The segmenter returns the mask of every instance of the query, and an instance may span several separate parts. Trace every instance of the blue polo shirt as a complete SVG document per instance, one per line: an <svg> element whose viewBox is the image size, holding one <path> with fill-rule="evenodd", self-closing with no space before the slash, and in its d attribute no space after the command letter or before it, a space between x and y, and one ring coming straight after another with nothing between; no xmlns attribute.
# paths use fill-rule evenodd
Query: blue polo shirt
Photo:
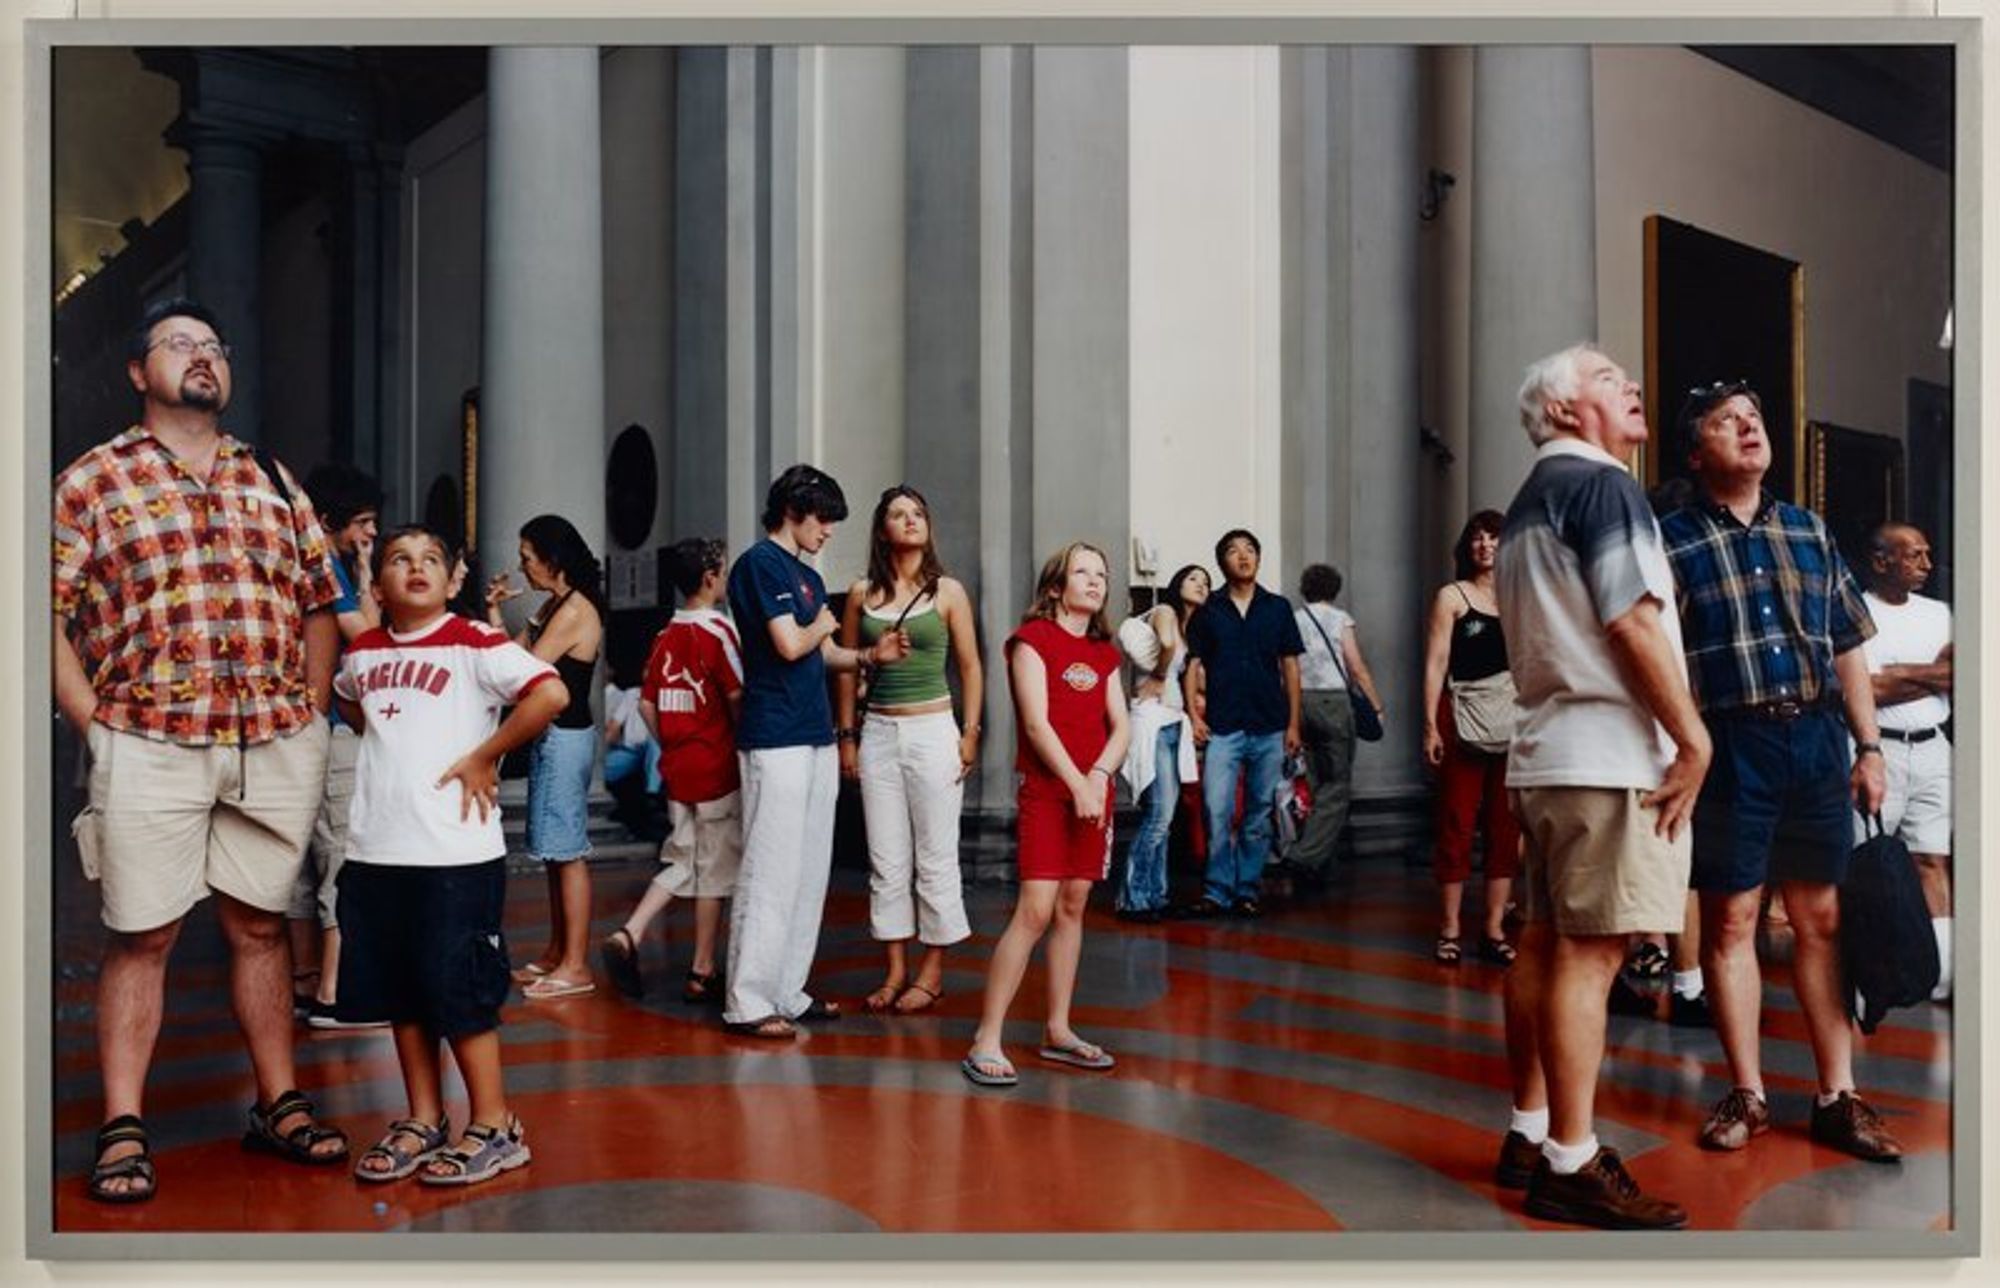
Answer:
<svg viewBox="0 0 2000 1288"><path fill-rule="evenodd" d="M1189 654L1205 667L1206 721L1213 733L1280 734L1288 725L1290 713L1281 670L1281 659L1304 653L1304 645L1289 600L1257 586L1246 612L1240 611L1225 589L1218 589L1190 619L1187 634Z"/></svg>
<svg viewBox="0 0 2000 1288"><path fill-rule="evenodd" d="M733 565L727 583L728 600L740 637L744 674L743 703L735 740L739 750L831 745L835 739L823 657L818 649L793 662L778 655L767 623L788 614L801 628L809 626L828 602L824 581L814 569L768 537L751 546Z"/></svg>

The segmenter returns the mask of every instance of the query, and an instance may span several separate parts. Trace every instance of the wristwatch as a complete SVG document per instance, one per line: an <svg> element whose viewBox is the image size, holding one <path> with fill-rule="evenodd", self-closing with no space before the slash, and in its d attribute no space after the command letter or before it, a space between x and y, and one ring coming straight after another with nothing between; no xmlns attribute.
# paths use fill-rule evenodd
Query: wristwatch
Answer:
<svg viewBox="0 0 2000 1288"><path fill-rule="evenodd" d="M1857 760L1863 756L1871 753L1881 757L1883 753L1882 744L1878 741L1858 741L1856 745L1855 756Z"/></svg>

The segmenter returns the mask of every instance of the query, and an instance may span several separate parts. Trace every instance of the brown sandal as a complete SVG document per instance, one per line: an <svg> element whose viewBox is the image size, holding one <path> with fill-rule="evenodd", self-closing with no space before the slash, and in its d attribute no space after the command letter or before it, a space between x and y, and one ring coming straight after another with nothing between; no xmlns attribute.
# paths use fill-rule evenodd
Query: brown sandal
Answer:
<svg viewBox="0 0 2000 1288"><path fill-rule="evenodd" d="M919 983L911 982L903 991L894 1004L895 1013L905 1015L918 1014L929 1010L943 999L942 991L932 989ZM913 994L921 996L914 1004L909 1004Z"/></svg>

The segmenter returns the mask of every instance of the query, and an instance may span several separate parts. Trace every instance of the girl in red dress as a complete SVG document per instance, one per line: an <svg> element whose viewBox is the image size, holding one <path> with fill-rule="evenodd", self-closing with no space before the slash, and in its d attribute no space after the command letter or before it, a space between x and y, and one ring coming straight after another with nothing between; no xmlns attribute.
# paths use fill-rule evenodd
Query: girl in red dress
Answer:
<svg viewBox="0 0 2000 1288"><path fill-rule="evenodd" d="M1000 1046L1003 1024L1036 943L1047 933L1049 997L1040 1058L1087 1069L1109 1069L1115 1062L1107 1051L1080 1038L1070 1026L1070 1009L1081 945L1082 919L1091 886L1108 875L1112 843L1111 781L1126 753L1129 734L1118 652L1103 610L1108 591L1108 561L1101 550L1077 541L1057 553L1042 568L1033 605L1005 647L1017 729L1019 895L1012 917L991 958L980 1025L961 1067L966 1077L981 1086L1011 1086L1019 1077Z"/></svg>

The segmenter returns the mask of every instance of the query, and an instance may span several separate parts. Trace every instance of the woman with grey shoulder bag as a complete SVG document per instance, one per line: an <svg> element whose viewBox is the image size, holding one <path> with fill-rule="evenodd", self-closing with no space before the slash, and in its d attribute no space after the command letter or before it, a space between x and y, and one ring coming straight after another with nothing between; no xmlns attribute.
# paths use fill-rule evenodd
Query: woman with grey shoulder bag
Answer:
<svg viewBox="0 0 2000 1288"><path fill-rule="evenodd" d="M1505 938L1504 919L1513 880L1519 868L1520 831L1509 807L1505 778L1508 743L1513 731L1515 696L1496 599L1495 565L1504 515L1484 509L1468 520L1454 548L1456 579L1437 593L1429 619L1424 676L1426 762L1438 775L1433 870L1440 891L1441 924L1433 955L1440 964L1456 965L1462 957L1460 911L1476 826L1483 826L1485 837L1485 885L1484 932L1476 949L1483 960L1505 967L1515 959L1515 949Z"/></svg>
<svg viewBox="0 0 2000 1288"><path fill-rule="evenodd" d="M1285 860L1307 884L1323 883L1330 871L1337 843L1348 818L1356 738L1372 741L1380 738L1383 707L1356 637L1354 618L1333 604L1343 585L1342 574L1329 564L1317 563L1304 568L1299 585L1301 605L1294 613L1305 650L1300 659L1304 766L1313 804ZM1372 735L1360 727L1365 719L1372 727Z"/></svg>

